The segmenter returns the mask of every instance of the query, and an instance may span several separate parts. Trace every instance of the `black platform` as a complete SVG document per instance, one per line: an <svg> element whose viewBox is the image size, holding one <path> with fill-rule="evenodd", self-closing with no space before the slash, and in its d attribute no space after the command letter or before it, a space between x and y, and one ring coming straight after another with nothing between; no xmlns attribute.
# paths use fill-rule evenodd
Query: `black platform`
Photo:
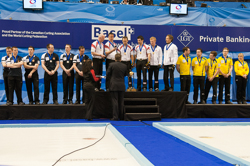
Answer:
<svg viewBox="0 0 250 166"><path fill-rule="evenodd" d="M20 106L16 105L12 106L0 105L0 120L7 119L83 119L85 116L85 105L47 105L43 106L43 105L38 106L34 105L30 106L31 105ZM163 119L164 118L186 118L187 116L185 101L186 96L186 92L125 92L125 98L156 98L158 107ZM112 107L110 93L106 92L96 92L96 96L95 107L93 113L93 118L112 118Z"/></svg>
<svg viewBox="0 0 250 166"><path fill-rule="evenodd" d="M236 104L197 104L193 105L189 104L191 105L186 105L187 107L188 118L250 118L250 105Z"/></svg>
<svg viewBox="0 0 250 166"><path fill-rule="evenodd" d="M129 105L136 105L136 101L130 101L133 100L138 100L135 98L147 98L153 101L147 104L151 104L157 103L158 108L162 118L250 118L250 105L242 105L234 104L230 105L222 104L203 104L205 105L200 104L192 105L194 104L187 105L185 104L186 92L126 92L125 97ZM16 105L12 106L0 105L0 120L17 119L85 119L85 105L52 105L38 106L34 105L30 106L29 105L21 106ZM95 107L93 113L93 118L112 118L112 107L110 95L108 92L96 92L96 100ZM150 116L145 114L145 118L153 118L157 117L153 112ZM133 116L137 116L132 113L128 115L128 119ZM146 103L140 100L140 104L139 102L138 105L142 104L145 105ZM158 99L154 102L153 98Z"/></svg>

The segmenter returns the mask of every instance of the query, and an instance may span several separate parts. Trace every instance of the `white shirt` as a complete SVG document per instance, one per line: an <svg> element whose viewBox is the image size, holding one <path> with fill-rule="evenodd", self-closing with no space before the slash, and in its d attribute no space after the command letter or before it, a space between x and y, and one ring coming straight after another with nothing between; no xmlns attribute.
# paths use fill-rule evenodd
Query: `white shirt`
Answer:
<svg viewBox="0 0 250 166"><path fill-rule="evenodd" d="M150 44L149 46L151 54L150 52L151 56L150 63L150 65L155 66L162 65L162 48L160 46L156 45L155 44L155 48L153 48ZM154 49L154 51L152 50Z"/></svg>
<svg viewBox="0 0 250 166"><path fill-rule="evenodd" d="M91 52L96 52L98 54L102 54L103 56L104 50L104 46L102 42L101 44L98 40L94 42L93 42L91 46ZM101 58L103 57L99 56L92 55L93 58L103 59Z"/></svg>
<svg viewBox="0 0 250 166"><path fill-rule="evenodd" d="M176 45L172 43L165 45L163 52L164 50L164 65L176 65L178 58L178 49Z"/></svg>
<svg viewBox="0 0 250 166"><path fill-rule="evenodd" d="M141 48L140 45L136 45L134 51L135 49L135 54L137 57L137 59L147 60L148 56L148 53L150 53L150 49L148 45L144 44L143 44Z"/></svg>
<svg viewBox="0 0 250 166"><path fill-rule="evenodd" d="M113 42L112 44L109 40L107 43L106 41L105 48L105 52L111 51L114 47L115 45L116 47L116 43ZM115 57L116 51L114 51L105 57L108 59L115 60Z"/></svg>
<svg viewBox="0 0 250 166"><path fill-rule="evenodd" d="M130 61L131 59L131 55L133 55L133 49L131 45L127 44L127 45L125 48L124 45L120 45L117 50L117 53L118 51L121 55L121 61Z"/></svg>

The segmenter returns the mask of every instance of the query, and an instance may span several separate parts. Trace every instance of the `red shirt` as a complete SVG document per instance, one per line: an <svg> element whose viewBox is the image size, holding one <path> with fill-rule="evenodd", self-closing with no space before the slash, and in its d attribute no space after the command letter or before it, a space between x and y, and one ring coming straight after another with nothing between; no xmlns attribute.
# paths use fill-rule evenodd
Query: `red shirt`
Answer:
<svg viewBox="0 0 250 166"><path fill-rule="evenodd" d="M100 80L100 78L97 78L93 69L90 70L90 71L93 77L94 81L96 81L96 82Z"/></svg>

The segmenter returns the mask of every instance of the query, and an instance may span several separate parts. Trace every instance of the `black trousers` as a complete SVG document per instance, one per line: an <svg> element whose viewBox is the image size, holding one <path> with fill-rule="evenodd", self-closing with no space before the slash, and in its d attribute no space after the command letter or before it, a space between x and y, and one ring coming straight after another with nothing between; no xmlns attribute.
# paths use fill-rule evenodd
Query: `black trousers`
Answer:
<svg viewBox="0 0 250 166"><path fill-rule="evenodd" d="M9 92L9 102L13 103L14 93L14 89L17 97L17 103L23 102L22 101L22 76L8 76L8 80Z"/></svg>
<svg viewBox="0 0 250 166"><path fill-rule="evenodd" d="M217 95L217 87L218 79L220 78L216 77L212 80L214 81L209 81L208 78L206 79L205 90L205 100L207 100L208 96L211 86L213 87L213 94L212 101L216 101Z"/></svg>
<svg viewBox="0 0 250 166"><path fill-rule="evenodd" d="M86 113L85 118L88 119L92 119L92 114L94 107L95 97L95 93L96 93L94 89L96 87L92 86L84 86L84 90L85 102Z"/></svg>
<svg viewBox="0 0 250 166"><path fill-rule="evenodd" d="M72 101L73 95L74 78L74 72L72 69L71 74L71 76L69 76L63 71L62 77L63 81L63 92L64 92L63 96L63 100L66 101Z"/></svg>
<svg viewBox="0 0 250 166"><path fill-rule="evenodd" d="M230 88L231 76L227 77L229 78L224 78L224 76L220 75L219 78L219 95L218 97L219 101L223 101L223 88L225 84L225 101L229 101L230 99Z"/></svg>
<svg viewBox="0 0 250 166"><path fill-rule="evenodd" d="M237 101L246 101L246 91L247 79L246 79L241 76L235 76L235 79L237 87Z"/></svg>
<svg viewBox="0 0 250 166"><path fill-rule="evenodd" d="M28 78L29 73L26 72L25 75L26 87L29 100L29 102L37 102L41 101L39 99L39 79L38 74L37 72L33 73L31 78ZM33 98L32 89L32 85L33 83L34 91L34 95L35 99Z"/></svg>
<svg viewBox="0 0 250 166"><path fill-rule="evenodd" d="M190 90L191 80L191 76L189 75L180 75L181 90L182 91L186 91L187 93L187 100L188 102L188 98Z"/></svg>
<svg viewBox="0 0 250 166"><path fill-rule="evenodd" d="M205 85L204 87L205 80L205 76L193 76L193 81L194 91L193 100L196 101L197 101L198 97L198 90L200 86L200 101L205 100Z"/></svg>
<svg viewBox="0 0 250 166"><path fill-rule="evenodd" d="M127 68L128 74L131 70L131 65L130 61L120 61L127 66ZM130 75L128 77L128 86L131 87L132 87L132 79Z"/></svg>
<svg viewBox="0 0 250 166"><path fill-rule="evenodd" d="M44 84L45 88L44 97L44 102L48 102L49 101L50 85L50 84L52 85L53 101L57 101L58 98L57 93L57 83L58 79L57 76L57 72L55 72L55 74L51 76L52 75L50 75L46 72L45 71L44 78Z"/></svg>
<svg viewBox="0 0 250 166"><path fill-rule="evenodd" d="M8 103L9 99L9 91L8 78L9 71L4 71L3 74L4 82L5 86L5 90L7 101Z"/></svg>
<svg viewBox="0 0 250 166"><path fill-rule="evenodd" d="M95 75L102 75L103 69L103 59L93 58L93 68L95 72ZM101 85L101 78L99 82L96 82L96 86L94 86L98 89L100 89Z"/></svg>
<svg viewBox="0 0 250 166"><path fill-rule="evenodd" d="M148 69L149 79L149 88L153 88L152 81L153 83L152 78L154 72L154 81L155 79L154 85L154 89L159 88L158 76L159 74L159 67L157 66L150 66L149 71Z"/></svg>
<svg viewBox="0 0 250 166"><path fill-rule="evenodd" d="M107 59L106 60L106 73L108 69L108 68L110 64L110 63L115 62L115 60ZM108 78L106 78L106 89L109 89L110 79Z"/></svg>
<svg viewBox="0 0 250 166"><path fill-rule="evenodd" d="M77 100L80 104L80 95L81 85L82 87L82 102L84 103L85 102L84 99L84 91L83 86L84 82L84 78L81 76L76 72L75 76L76 80L76 102Z"/></svg>
<svg viewBox="0 0 250 166"><path fill-rule="evenodd" d="M172 88L174 91L174 72L175 68L174 65L167 65L165 66L164 64L164 78L165 90L169 90L169 81L168 78L170 74L170 83L171 87L170 88Z"/></svg>
<svg viewBox="0 0 250 166"><path fill-rule="evenodd" d="M118 121L118 119L123 120L124 118L124 92L122 91L111 91L111 95L113 110L113 119L117 119Z"/></svg>
<svg viewBox="0 0 250 166"><path fill-rule="evenodd" d="M137 76L137 91L141 91L141 72L143 72L143 88L147 88L147 70L146 66L147 60L137 60L136 66Z"/></svg>

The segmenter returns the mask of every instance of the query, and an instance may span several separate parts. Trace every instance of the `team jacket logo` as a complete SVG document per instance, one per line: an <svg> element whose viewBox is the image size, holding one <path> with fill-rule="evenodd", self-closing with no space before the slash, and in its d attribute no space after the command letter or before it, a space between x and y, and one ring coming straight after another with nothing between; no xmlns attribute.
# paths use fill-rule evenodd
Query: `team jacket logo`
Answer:
<svg viewBox="0 0 250 166"><path fill-rule="evenodd" d="M185 29L177 38L185 47L189 45L192 41L194 38L189 32Z"/></svg>
<svg viewBox="0 0 250 166"><path fill-rule="evenodd" d="M114 35L114 40L122 40L123 35L128 37L128 40L131 40L131 35L134 34L134 28L131 28L131 26L117 26L101 25L92 25L92 40L97 40L99 35L99 34L103 33L105 36L105 40L108 40L108 35L109 33L113 33Z"/></svg>

